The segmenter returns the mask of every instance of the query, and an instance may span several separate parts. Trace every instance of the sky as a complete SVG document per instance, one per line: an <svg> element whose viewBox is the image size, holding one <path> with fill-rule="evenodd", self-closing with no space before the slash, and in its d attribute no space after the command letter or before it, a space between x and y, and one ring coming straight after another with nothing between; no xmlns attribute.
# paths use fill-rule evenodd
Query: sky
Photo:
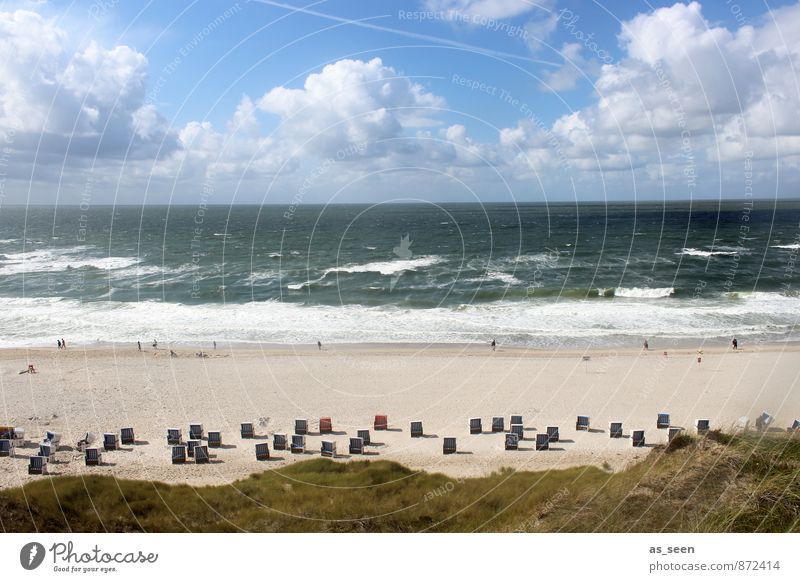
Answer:
<svg viewBox="0 0 800 582"><path fill-rule="evenodd" d="M688 3L572 0L244 1L145 2L112 0L50 1L0 2L0 205L6 204L274 204L375 203L389 201L459 202L655 201L693 199L791 198L800 196L800 4L723 0Z"/></svg>

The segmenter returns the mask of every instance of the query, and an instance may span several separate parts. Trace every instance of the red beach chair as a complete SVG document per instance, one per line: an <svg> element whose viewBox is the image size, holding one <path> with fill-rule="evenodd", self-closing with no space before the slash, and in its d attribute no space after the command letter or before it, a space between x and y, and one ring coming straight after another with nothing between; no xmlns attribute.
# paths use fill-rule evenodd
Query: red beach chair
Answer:
<svg viewBox="0 0 800 582"><path fill-rule="evenodd" d="M388 419L386 415L376 415L374 422L374 430L388 430Z"/></svg>
<svg viewBox="0 0 800 582"><path fill-rule="evenodd" d="M319 432L322 434L330 433L333 431L332 426L332 421L330 417L323 417L325 418L320 418L319 423Z"/></svg>

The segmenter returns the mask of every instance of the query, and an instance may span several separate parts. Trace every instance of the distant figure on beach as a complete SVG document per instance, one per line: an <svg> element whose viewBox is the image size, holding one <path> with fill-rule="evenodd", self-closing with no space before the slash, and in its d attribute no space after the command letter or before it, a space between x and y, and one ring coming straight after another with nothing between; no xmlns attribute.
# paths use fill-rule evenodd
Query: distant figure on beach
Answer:
<svg viewBox="0 0 800 582"><path fill-rule="evenodd" d="M496 341L494 338L491 343L492 350L495 351L496 349Z"/></svg>
<svg viewBox="0 0 800 582"><path fill-rule="evenodd" d="M171 348L170 351L170 357L177 357L177 355Z"/></svg>
<svg viewBox="0 0 800 582"><path fill-rule="evenodd" d="M61 342L62 349L66 349L66 343L64 339L62 337Z"/></svg>
<svg viewBox="0 0 800 582"><path fill-rule="evenodd" d="M158 344L156 339L154 339L152 345L154 349L157 349L157 346Z"/></svg>
<svg viewBox="0 0 800 582"><path fill-rule="evenodd" d="M142 351L141 342L137 340L137 343L138 351Z"/></svg>
<svg viewBox="0 0 800 582"><path fill-rule="evenodd" d="M29 364L27 369L26 372L32 374L36 374L37 372L33 364Z"/></svg>
<svg viewBox="0 0 800 582"><path fill-rule="evenodd" d="M647 351L648 349L649 351L649 344L647 340L645 338L643 345L643 349Z"/></svg>
<svg viewBox="0 0 800 582"><path fill-rule="evenodd" d="M60 340L57 340L57 345L59 350L63 349L62 348L62 345Z"/></svg>
<svg viewBox="0 0 800 582"><path fill-rule="evenodd" d="M213 349L215 350L217 349L217 345L216 341L213 341Z"/></svg>
<svg viewBox="0 0 800 582"><path fill-rule="evenodd" d="M732 349L734 350L738 350L738 342L736 338L734 337L732 340Z"/></svg>
<svg viewBox="0 0 800 582"><path fill-rule="evenodd" d="M318 350L320 350L321 352L322 346L321 341L318 340L317 342Z"/></svg>

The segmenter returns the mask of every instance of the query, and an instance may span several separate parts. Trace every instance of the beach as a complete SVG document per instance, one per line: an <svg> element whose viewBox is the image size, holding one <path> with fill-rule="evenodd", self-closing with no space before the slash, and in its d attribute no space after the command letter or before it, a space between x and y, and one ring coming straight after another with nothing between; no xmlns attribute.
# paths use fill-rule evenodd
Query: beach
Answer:
<svg viewBox="0 0 800 582"><path fill-rule="evenodd" d="M667 430L656 430L656 413L669 412L672 426L683 427L693 435L696 418L709 418L712 428L731 429L738 418L747 415L752 423L763 410L776 417L772 429L785 429L800 413L799 346L792 344L743 345L737 352L723 345L704 346L699 365L697 347L662 346L651 340L649 349L544 350L470 344L337 344L282 346L277 345L224 347L148 346L140 353L134 344L92 347L0 349L0 424L25 428L28 447L18 449L16 458L0 458L0 488L17 487L42 476L28 476L27 459L48 429L62 433L61 447L49 467L49 475L99 475L193 485L226 484L260 471L279 471L289 463L320 456L320 440L336 440L340 462L371 459L396 461L414 469L443 473L454 478L482 476L506 467L516 470L540 470L592 465L615 471L643 458L652 448L633 448L629 436L633 429L645 429L648 446L667 443ZM212 463L173 465L166 437L167 428L180 427L186 440L190 422L221 432L223 447L210 449ZM101 447L103 433L130 426L135 430L137 444L103 453L103 466L87 467L76 445L86 432L94 432ZM522 414L526 433L518 451L505 451L503 435L490 433L492 416L504 416L507 431L511 414ZM272 450L272 433L292 434L295 418L309 419L306 454ZM370 429L373 444L366 455L348 455L348 442L358 429ZM547 451L535 451L535 434L558 425L561 439ZM256 462L254 444L269 441L272 460ZM443 437L457 437L458 454L442 455ZM608 423L622 421L625 438L609 439ZM319 436L318 427L320 417L331 417L334 434ZM372 431L375 414L388 415L389 431ZM590 415L592 431L575 431L576 415ZM242 439L239 434L241 422L253 422L256 439ZM422 420L425 437L410 438L409 422ZM483 434L470 435L468 419L482 418ZM33 362L37 374L19 374Z"/></svg>

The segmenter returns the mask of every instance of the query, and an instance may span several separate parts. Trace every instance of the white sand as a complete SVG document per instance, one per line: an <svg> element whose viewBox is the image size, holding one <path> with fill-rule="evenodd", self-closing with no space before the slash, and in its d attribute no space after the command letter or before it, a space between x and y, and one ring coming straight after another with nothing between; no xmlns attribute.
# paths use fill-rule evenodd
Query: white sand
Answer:
<svg viewBox="0 0 800 582"><path fill-rule="evenodd" d="M740 415L754 418L765 409L776 417L775 427L783 429L800 415L800 362L798 346L759 346L733 352L727 349L706 349L699 367L694 350L671 350L666 359L661 351L593 351L588 366L582 361L583 352L500 349L493 353L486 346L352 346L328 346L320 353L315 346L221 349L199 359L191 348L175 348L180 357L170 359L168 350L138 352L128 347L13 350L0 350L0 423L25 428L28 440L38 442L47 429L62 432L64 447L49 466L51 475L97 474L198 485L227 483L264 470L279 470L288 463L319 455L318 418L331 416L339 451L346 463L348 440L360 428L371 428L375 413L388 414L391 432L372 432L372 440L384 444L369 448L372 456L349 458L390 459L418 469L441 472L457 477L483 475L503 467L530 470L608 463L614 470L646 455L649 449L632 448L629 438L609 439L608 422L622 420L626 436L635 428L645 428L648 443L666 443L666 430L655 430L656 413L671 412L672 424L693 429L695 418L710 418L713 427L729 428ZM222 431L224 449L211 449L213 464L173 466L166 438L167 427L181 427L186 439L190 421ZM107 465L87 468L75 445L85 432L118 432L122 426L133 426L141 444L102 454ZM519 452L504 451L502 434L489 434L492 415L523 414L527 434ZM272 451L273 432L293 433L294 418L309 418L308 455ZM27 476L27 458L37 450L31 445L13 458L0 458L0 487L18 486L38 477ZM549 425L559 425L562 441L547 452L533 451L535 434ZM268 436L272 455L281 459L257 463L253 445ZM575 416L589 414L596 432L575 432ZM442 455L443 436L456 436L460 455ZM239 435L240 422L254 422L258 440L242 440ZM410 439L409 421L422 420L427 438ZM469 436L469 417L482 417L485 434ZM30 361L36 365L39 374L18 374Z"/></svg>

